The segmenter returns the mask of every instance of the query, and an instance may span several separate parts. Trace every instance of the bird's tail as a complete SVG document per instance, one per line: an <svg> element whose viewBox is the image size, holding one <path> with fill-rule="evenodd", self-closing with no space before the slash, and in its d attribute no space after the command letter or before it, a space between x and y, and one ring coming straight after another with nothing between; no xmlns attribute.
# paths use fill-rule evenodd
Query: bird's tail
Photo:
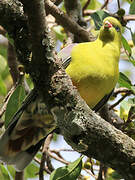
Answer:
<svg viewBox="0 0 135 180"><path fill-rule="evenodd" d="M11 164L14 165L15 169L18 171L22 171L31 161L40 148L46 136L50 133L56 128L56 124L51 114L49 114L45 105L39 97L36 91L33 90L28 96L24 102L22 106L14 116L11 122L5 132L1 137L0 140L0 161L1 161L7 164Z"/></svg>

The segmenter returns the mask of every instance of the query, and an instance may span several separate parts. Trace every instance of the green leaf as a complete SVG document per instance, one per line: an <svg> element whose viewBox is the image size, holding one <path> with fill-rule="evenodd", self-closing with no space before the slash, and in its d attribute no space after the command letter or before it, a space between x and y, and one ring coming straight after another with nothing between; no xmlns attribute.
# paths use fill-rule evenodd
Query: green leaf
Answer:
<svg viewBox="0 0 135 180"><path fill-rule="evenodd" d="M4 95L5 96L7 92L7 89L5 84L0 74L0 95Z"/></svg>
<svg viewBox="0 0 135 180"><path fill-rule="evenodd" d="M133 58L129 58L129 61L133 64L131 65L135 66L135 60Z"/></svg>
<svg viewBox="0 0 135 180"><path fill-rule="evenodd" d="M129 13L131 14L135 14L135 0L133 0L133 1L130 6Z"/></svg>
<svg viewBox="0 0 135 180"><path fill-rule="evenodd" d="M53 27L53 29L56 35L56 38L60 40L61 41L63 41L66 37L66 35L65 34L62 26L57 26Z"/></svg>
<svg viewBox="0 0 135 180"><path fill-rule="evenodd" d="M119 78L118 82L120 87L125 87L131 89L132 84L128 77L124 74L121 72L119 74Z"/></svg>
<svg viewBox="0 0 135 180"><path fill-rule="evenodd" d="M131 86L131 89L135 95L135 86Z"/></svg>
<svg viewBox="0 0 135 180"><path fill-rule="evenodd" d="M32 164L31 162L25 170L25 172L24 176L26 179L31 178L36 178L34 177L38 176L39 168L36 163L35 164L32 160Z"/></svg>
<svg viewBox="0 0 135 180"><path fill-rule="evenodd" d="M128 53L129 56L131 56L132 52L131 48L128 43L126 39L125 40L124 36L122 36L122 43L124 48Z"/></svg>
<svg viewBox="0 0 135 180"><path fill-rule="evenodd" d="M95 24L96 28L96 30L99 30L101 26L104 19L105 18L109 16L110 15L106 12L101 10L99 11L94 12L96 13L91 14L91 16Z"/></svg>
<svg viewBox="0 0 135 180"><path fill-rule="evenodd" d="M130 62L135 66L135 62L132 52L131 48L129 44L125 38L124 37L123 35L122 38L122 43L125 50L127 56ZM130 28L128 29L130 30L132 37L132 39L135 39L135 36L134 38L135 35L134 36Z"/></svg>
<svg viewBox="0 0 135 180"><path fill-rule="evenodd" d="M132 40L135 47L135 32L134 34L131 30L130 32L131 32Z"/></svg>
<svg viewBox="0 0 135 180"><path fill-rule="evenodd" d="M12 119L12 118L15 113L19 108L21 106L23 99L24 101L25 95L25 91L23 86L22 85L18 85L16 89L11 96L8 102L5 114L5 127L6 129L9 123Z"/></svg>
<svg viewBox="0 0 135 180"><path fill-rule="evenodd" d="M38 153L36 155L37 158L40 159L42 158L42 154L39 150Z"/></svg>
<svg viewBox="0 0 135 180"><path fill-rule="evenodd" d="M50 180L76 180L77 178L80 174L82 167L82 158L84 157L81 157L79 158L75 161L71 163L67 166L63 167L61 167L53 171L50 177Z"/></svg>
<svg viewBox="0 0 135 180"><path fill-rule="evenodd" d="M7 48L6 48L2 46L0 46L0 55L4 57L3 58L7 59Z"/></svg>
<svg viewBox="0 0 135 180"><path fill-rule="evenodd" d="M132 105L129 101L123 100L120 105L120 118L126 121L128 117L129 111Z"/></svg>
<svg viewBox="0 0 135 180"><path fill-rule="evenodd" d="M58 139L58 134L54 133L53 134L53 140L55 143Z"/></svg>
<svg viewBox="0 0 135 180"><path fill-rule="evenodd" d="M130 102L130 105L135 106L135 98L129 98L128 101L129 104Z"/></svg>
<svg viewBox="0 0 135 180"><path fill-rule="evenodd" d="M30 89L33 89L34 87L32 80L28 74L26 74L25 77L27 83Z"/></svg>
<svg viewBox="0 0 135 180"><path fill-rule="evenodd" d="M0 54L0 74L4 71L7 65L6 59Z"/></svg>
<svg viewBox="0 0 135 180"><path fill-rule="evenodd" d="M15 168L11 165L7 165L7 169L10 175L14 180L15 178Z"/></svg>
<svg viewBox="0 0 135 180"><path fill-rule="evenodd" d="M6 166L0 165L0 180L10 180L10 177L8 172L6 168L4 167Z"/></svg>
<svg viewBox="0 0 135 180"><path fill-rule="evenodd" d="M116 180L122 179L121 175L119 174L115 171L113 172L112 173L112 178Z"/></svg>

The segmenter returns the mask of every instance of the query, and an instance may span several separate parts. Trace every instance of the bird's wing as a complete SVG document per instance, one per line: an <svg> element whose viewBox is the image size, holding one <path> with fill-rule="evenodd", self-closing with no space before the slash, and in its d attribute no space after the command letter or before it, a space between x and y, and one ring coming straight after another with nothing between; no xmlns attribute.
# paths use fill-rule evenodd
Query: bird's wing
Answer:
<svg viewBox="0 0 135 180"><path fill-rule="evenodd" d="M21 171L28 165L35 155L39 149L45 137L56 128L56 125L52 116L48 113L47 109L39 97L36 90L35 89L31 91L31 92L27 97L24 102L22 106L17 112L14 116L13 119L6 130L5 133L1 136L0 141L0 160L6 163L14 165L17 171Z"/></svg>
<svg viewBox="0 0 135 180"><path fill-rule="evenodd" d="M19 109L13 117L5 132L0 138L0 160L8 164L13 164L17 171L22 171L31 161L41 146L46 136L53 131L56 127L56 125L52 116L48 113L47 108L46 108L44 103L42 103L36 90L35 89L30 92L30 93L24 101L21 108ZM77 44L72 44L60 51L61 52L57 55L62 59L63 65L64 69L65 68L69 65L70 61L71 54L72 48Z"/></svg>
<svg viewBox="0 0 135 180"><path fill-rule="evenodd" d="M92 110L96 112L100 110L106 103L109 99L113 93L114 89L109 93L109 94L104 96L98 103L99 104L96 104L94 108Z"/></svg>
<svg viewBox="0 0 135 180"><path fill-rule="evenodd" d="M64 48L58 53L58 57L61 58L63 67L65 68L63 69L66 69L70 63L71 59L71 54L72 48L76 45L78 44L76 43L72 43L74 44L71 44Z"/></svg>
<svg viewBox="0 0 135 180"><path fill-rule="evenodd" d="M58 58L59 56L62 60L62 64L65 69L68 67L72 59L71 58L71 52L73 47L77 45L77 43L72 43L74 44L71 44L64 48L58 53ZM113 92L113 89L109 94L105 95L95 106L92 110L94 110L96 112L98 111L104 106L111 96Z"/></svg>

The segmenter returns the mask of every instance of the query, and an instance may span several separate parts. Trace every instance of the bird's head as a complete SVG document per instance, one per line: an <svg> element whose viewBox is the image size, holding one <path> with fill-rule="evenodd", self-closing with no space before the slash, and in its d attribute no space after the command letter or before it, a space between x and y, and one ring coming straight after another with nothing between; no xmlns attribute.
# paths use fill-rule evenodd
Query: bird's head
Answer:
<svg viewBox="0 0 135 180"><path fill-rule="evenodd" d="M116 42L120 41L121 42L122 26L120 22L115 18L113 17L108 17L104 19L103 24L100 30L99 38L106 43L112 41L118 41Z"/></svg>

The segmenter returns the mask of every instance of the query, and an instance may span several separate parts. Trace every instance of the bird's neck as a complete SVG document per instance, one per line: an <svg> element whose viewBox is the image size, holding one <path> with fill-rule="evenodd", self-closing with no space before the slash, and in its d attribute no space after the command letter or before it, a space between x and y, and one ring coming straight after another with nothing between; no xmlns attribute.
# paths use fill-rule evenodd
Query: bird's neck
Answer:
<svg viewBox="0 0 135 180"><path fill-rule="evenodd" d="M109 44L112 45L110 44L114 44L116 47L117 49L117 46L120 51L121 45L121 36L116 36L112 37L108 35L109 36L105 35L105 38L102 34L102 36L99 36L98 39L101 43L104 47L105 46Z"/></svg>
<svg viewBox="0 0 135 180"><path fill-rule="evenodd" d="M102 40L103 45L111 44L115 44L115 46L117 46L120 50L121 46L121 35L119 34L115 31L108 30L108 31L103 28L101 28L98 38L101 42Z"/></svg>

